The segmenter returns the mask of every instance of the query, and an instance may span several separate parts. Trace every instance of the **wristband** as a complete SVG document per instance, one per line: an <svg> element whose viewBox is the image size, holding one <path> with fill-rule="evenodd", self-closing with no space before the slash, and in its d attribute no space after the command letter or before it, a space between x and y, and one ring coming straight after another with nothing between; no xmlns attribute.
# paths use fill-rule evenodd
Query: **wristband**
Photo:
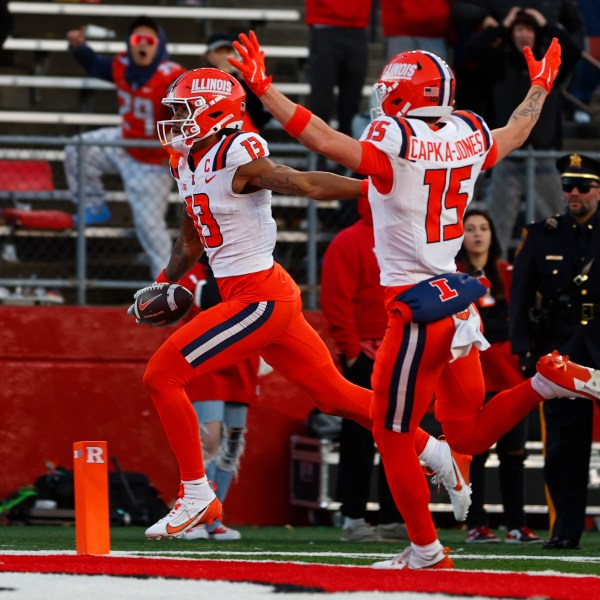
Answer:
<svg viewBox="0 0 600 600"><path fill-rule="evenodd" d="M177 282L173 281L166 276L166 269L165 267L159 274L156 278L155 282L158 283L175 283Z"/></svg>
<svg viewBox="0 0 600 600"><path fill-rule="evenodd" d="M361 196L368 197L368 190L369 184L368 177L367 179L363 179L361 182L360 188L360 192Z"/></svg>
<svg viewBox="0 0 600 600"><path fill-rule="evenodd" d="M286 132L293 137L298 137L304 130L307 126L312 116L312 112L301 105L297 104L294 114L291 118L283 127Z"/></svg>

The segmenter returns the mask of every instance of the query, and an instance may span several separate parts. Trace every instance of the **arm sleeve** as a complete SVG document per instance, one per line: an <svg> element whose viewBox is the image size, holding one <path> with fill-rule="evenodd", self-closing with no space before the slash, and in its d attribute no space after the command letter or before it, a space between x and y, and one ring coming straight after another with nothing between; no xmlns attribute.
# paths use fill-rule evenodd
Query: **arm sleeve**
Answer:
<svg viewBox="0 0 600 600"><path fill-rule="evenodd" d="M80 48L75 49L69 46L69 51L75 59L85 70L89 76L94 77L108 81L113 81L112 68L112 64L113 58L99 55L87 44L83 44Z"/></svg>

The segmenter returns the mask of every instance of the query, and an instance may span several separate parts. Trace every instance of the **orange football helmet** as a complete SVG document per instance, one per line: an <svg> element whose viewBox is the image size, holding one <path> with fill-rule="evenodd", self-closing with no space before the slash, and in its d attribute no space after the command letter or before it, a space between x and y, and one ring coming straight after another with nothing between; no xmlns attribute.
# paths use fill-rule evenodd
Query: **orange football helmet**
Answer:
<svg viewBox="0 0 600 600"><path fill-rule="evenodd" d="M245 111L245 90L237 79L231 75L215 68L199 68L185 73L172 83L167 95L161 102L173 110L174 118L157 122L158 135L163 145L179 147L184 143L187 147L194 141L201 140L226 128L238 130L242 128Z"/></svg>
<svg viewBox="0 0 600 600"><path fill-rule="evenodd" d="M443 117L452 113L454 104L455 82L454 74L446 62L431 52L417 50L399 53L386 64L378 82L374 86L378 106L375 109L375 117L385 115L395 117Z"/></svg>

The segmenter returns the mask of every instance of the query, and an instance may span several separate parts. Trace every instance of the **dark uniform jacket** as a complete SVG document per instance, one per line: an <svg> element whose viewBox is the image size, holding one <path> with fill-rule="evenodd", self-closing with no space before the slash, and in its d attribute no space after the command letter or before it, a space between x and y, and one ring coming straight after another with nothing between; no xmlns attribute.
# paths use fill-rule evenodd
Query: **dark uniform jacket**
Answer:
<svg viewBox="0 0 600 600"><path fill-rule="evenodd" d="M579 226L569 214L558 216L528 226L525 240L515 260L511 290L510 313L510 339L513 353L518 354L532 350L538 356L556 349L562 354L566 354L574 360L595 368L600 368L600 217L597 211L587 223Z"/></svg>

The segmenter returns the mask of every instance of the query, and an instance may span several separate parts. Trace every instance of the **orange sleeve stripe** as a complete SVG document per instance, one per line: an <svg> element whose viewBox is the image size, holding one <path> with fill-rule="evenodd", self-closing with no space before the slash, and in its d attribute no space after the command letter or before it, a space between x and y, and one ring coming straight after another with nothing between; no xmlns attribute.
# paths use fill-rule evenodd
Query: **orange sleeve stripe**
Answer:
<svg viewBox="0 0 600 600"><path fill-rule="evenodd" d="M361 162L357 170L358 173L364 174L370 176L371 180L379 192L383 194L389 193L392 187L393 181L393 173L391 164L386 154L379 149L373 144L367 141L360 141L363 150Z"/></svg>
<svg viewBox="0 0 600 600"><path fill-rule="evenodd" d="M496 141L492 139L492 146L486 157L483 165L481 170L486 170L492 167L496 164L498 156L498 147Z"/></svg>

